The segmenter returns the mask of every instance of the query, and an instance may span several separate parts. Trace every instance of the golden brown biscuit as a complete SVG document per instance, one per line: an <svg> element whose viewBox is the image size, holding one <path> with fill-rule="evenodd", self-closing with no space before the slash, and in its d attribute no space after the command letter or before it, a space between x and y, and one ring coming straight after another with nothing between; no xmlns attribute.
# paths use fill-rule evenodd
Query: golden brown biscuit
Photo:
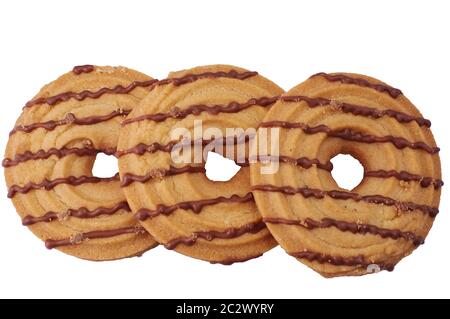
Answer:
<svg viewBox="0 0 450 319"><path fill-rule="evenodd" d="M143 226L166 248L175 250L186 255L211 262L228 264L238 261L244 261L260 255L276 245L261 219L254 203L250 189L249 168L244 166L229 182L212 182L205 176L204 161L193 163L175 163L171 155L178 141L178 135L173 139L170 134L177 128L186 128L191 135L183 141L194 154L192 145L205 144L210 139L203 136L193 138L194 121L202 120L203 132L210 128L217 128L219 133L211 138L222 142L226 140L240 142L236 135L227 135L226 128L256 128L272 102L257 98L281 94L282 90L273 83L254 72L250 72L233 66L216 65L199 67L170 74L168 79L161 82L131 113L123 123L119 141L119 169L123 188L130 206ZM227 157L234 158L231 152L223 152Z"/></svg>
<svg viewBox="0 0 450 319"><path fill-rule="evenodd" d="M118 175L108 178L92 177L92 168L97 154L101 152L111 155L115 153L121 120L132 110L154 85L155 81L143 74L123 67L100 67L89 65L76 67L53 82L43 87L33 100L27 103L14 128L11 132L3 163L9 195L23 221L38 237L45 241L47 248L56 248L68 254L91 260L109 260L137 255L157 245L155 240L139 226L133 217L120 187Z"/></svg>
<svg viewBox="0 0 450 319"><path fill-rule="evenodd" d="M280 159L280 168L276 174L260 174L263 161L251 165L251 180L257 205L272 234L287 252L324 276L361 275L383 269L391 270L402 258L410 254L425 238L437 213L442 182L439 156L428 120L424 119L414 105L398 90L370 77L354 74L341 73L331 74L319 73L284 94L270 110L260 128L280 128L280 152L273 160ZM365 170L364 178L359 185L350 191L339 188L330 173L332 166L329 159L340 153L350 154L361 162Z"/></svg>

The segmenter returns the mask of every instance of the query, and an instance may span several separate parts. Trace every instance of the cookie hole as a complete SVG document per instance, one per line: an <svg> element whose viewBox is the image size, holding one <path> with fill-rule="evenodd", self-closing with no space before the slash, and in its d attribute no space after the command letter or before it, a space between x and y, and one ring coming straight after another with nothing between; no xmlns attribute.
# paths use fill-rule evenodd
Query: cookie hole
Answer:
<svg viewBox="0 0 450 319"><path fill-rule="evenodd" d="M117 158L111 155L107 155L102 153L100 153L96 156L92 170L92 172L93 176L100 177L111 177L115 175L117 173L118 169L118 162Z"/></svg>
<svg viewBox="0 0 450 319"><path fill-rule="evenodd" d="M225 182L231 180L239 171L241 167L237 165L234 161L224 157L220 154L213 152L208 152L207 159L205 165L206 175L209 180L219 182Z"/></svg>
<svg viewBox="0 0 450 319"><path fill-rule="evenodd" d="M333 166L332 175L338 186L344 189L348 190L352 190L358 186L362 180L364 173L364 169L362 165L359 160L352 156L347 154L339 154L331 159Z"/></svg>

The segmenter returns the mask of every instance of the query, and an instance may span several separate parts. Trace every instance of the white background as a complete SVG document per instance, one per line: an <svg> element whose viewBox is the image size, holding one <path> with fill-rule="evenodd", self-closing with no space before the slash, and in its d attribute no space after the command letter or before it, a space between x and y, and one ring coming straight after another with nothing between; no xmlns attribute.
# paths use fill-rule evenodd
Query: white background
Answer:
<svg viewBox="0 0 450 319"><path fill-rule="evenodd" d="M78 64L122 65L137 69L156 78L163 78L170 71L206 64L221 63L232 64L258 71L287 90L316 72L348 71L368 74L400 88L433 123L432 128L441 150L444 181L448 179L450 107L449 93L450 55L450 1L311 1L308 5L296 1L157 1L41 1L2 1L0 9L0 78L1 98L0 149L4 150L8 134L21 110L21 106L45 84ZM449 211L448 186L444 186L440 211L426 244L400 263L394 272L354 278L325 279L277 248L252 261L227 267L194 260L159 247L139 258L97 263L79 260L54 250L50 252L21 224L12 204L6 197L5 184L0 184L0 297L157 297L161 298L230 297L293 297L450 297Z"/></svg>

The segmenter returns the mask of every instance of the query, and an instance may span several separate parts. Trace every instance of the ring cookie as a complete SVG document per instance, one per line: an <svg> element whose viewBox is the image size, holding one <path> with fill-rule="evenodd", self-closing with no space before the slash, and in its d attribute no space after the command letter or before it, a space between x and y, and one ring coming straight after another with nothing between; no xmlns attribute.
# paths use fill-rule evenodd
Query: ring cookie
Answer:
<svg viewBox="0 0 450 319"><path fill-rule="evenodd" d="M42 88L35 98L26 104L10 135L3 163L8 190L8 194L22 219L23 224L29 227L35 235L44 240L47 248L56 248L68 254L90 260L109 260L138 255L155 246L156 242L134 219L121 188L118 174L109 178L92 177L92 167L98 153L115 154L119 135L120 123L154 86L156 80L136 71L121 67L103 67L84 65L75 68Z"/></svg>
<svg viewBox="0 0 450 319"><path fill-rule="evenodd" d="M235 144L244 144L244 148L249 147L241 135L227 135L226 128L256 128L273 102L262 97L278 95L283 92L278 86L254 72L231 66L215 65L199 67L170 74L167 80L161 80L167 85L158 85L124 121L119 140L119 168L123 189L135 216L154 237L167 248L192 257L216 263L229 264L254 258L274 247L276 243L266 228L256 207L250 188L249 166L242 160L240 171L228 182L213 182L205 176L204 158L200 153L200 161L194 161L195 147L200 145L200 152L208 148L208 142L214 141L214 145ZM171 156L177 145L185 145L189 151L188 162L178 162ZM200 120L204 133L210 128L219 129L213 136L195 138L194 127ZM171 136L179 127L190 133L180 141L179 135ZM224 152L214 151L235 160L233 151Z"/></svg>
<svg viewBox="0 0 450 319"><path fill-rule="evenodd" d="M340 73L331 74L319 73L281 96L261 123L260 128L279 129L279 154L270 158L279 160L279 170L273 174L260 174L260 168L268 164L263 161L251 164L251 183L257 205L270 231L282 247L290 254L324 276L361 275L381 270L392 270L395 265L423 242L431 227L438 210L442 182L439 154L430 127L430 123L400 91L376 79L363 75ZM332 167L330 159L339 154L350 154L361 162L364 168L364 177L360 184L350 191L340 188L331 176Z"/></svg>

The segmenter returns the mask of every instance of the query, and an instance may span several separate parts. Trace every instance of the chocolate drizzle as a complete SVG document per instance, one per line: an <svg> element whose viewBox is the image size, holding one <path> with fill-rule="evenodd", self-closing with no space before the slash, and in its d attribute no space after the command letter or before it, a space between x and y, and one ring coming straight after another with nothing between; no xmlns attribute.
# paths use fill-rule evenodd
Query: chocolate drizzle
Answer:
<svg viewBox="0 0 450 319"><path fill-rule="evenodd" d="M352 77L347 75L341 74L329 74L322 72L315 74L310 78L320 76L331 82L340 82L346 84L352 84L373 89L379 92L388 94L394 99L398 97L403 94L401 90L392 87L385 84L377 83L372 83L362 78Z"/></svg>
<svg viewBox="0 0 450 319"><path fill-rule="evenodd" d="M350 232L354 234L368 234L377 235L383 238L390 238L396 240L402 238L409 241L412 241L415 246L423 245L424 241L424 238L411 232L405 232L395 229L385 229L374 225L350 222L342 221L329 218L324 218L320 221L317 221L310 218L303 220L292 220L281 218L271 217L267 217L262 220L266 223L275 224L293 225L302 227L308 229L327 228L334 227L343 232Z"/></svg>
<svg viewBox="0 0 450 319"><path fill-rule="evenodd" d="M283 155L276 156L272 155L259 155L256 159L262 162L267 161L276 161L294 165L299 166L306 169L311 168L314 164L318 168L331 172L333 168L333 164L329 161L325 163L320 162L320 160L316 158L312 159L305 157L295 158ZM253 156L250 160L254 160Z"/></svg>
<svg viewBox="0 0 450 319"><path fill-rule="evenodd" d="M310 108L321 106L335 106L343 112L346 113L350 113L357 116L371 117L377 119L386 116L390 117L401 123L408 123L414 121L420 126L431 127L431 121L422 117L418 117L401 112L391 109L386 109L380 110L375 108L332 100L320 97L314 98L303 96L281 96L277 99L287 102L306 102Z"/></svg>
<svg viewBox="0 0 450 319"><path fill-rule="evenodd" d="M78 65L80 66L75 66L72 70L73 73L77 75L79 75L83 73L89 73L93 71L94 71L95 67L92 65Z"/></svg>
<svg viewBox="0 0 450 319"><path fill-rule="evenodd" d="M410 173L406 171L400 171L400 172L393 170L386 171L384 170L377 170L375 171L365 171L364 176L368 177L385 178L394 177L399 180L406 181L406 182L415 181L419 182L420 186L424 188L428 187L432 185L436 189L441 188L445 183L440 179L435 179L431 177L425 177L415 174ZM318 168L331 172L333 168L333 164L329 161L324 163L320 162L319 159L310 159L305 157L295 158L288 156L282 155L278 156L268 155L261 155L257 157L251 157L251 161L257 160L262 162L267 161L272 161L285 163L295 165L307 169L311 168L314 164Z"/></svg>
<svg viewBox="0 0 450 319"><path fill-rule="evenodd" d="M205 146L214 143L217 145L220 143L224 146L234 143L235 145L239 144L246 143L254 136L243 135L238 136L232 136L209 139L186 140L182 141L171 141L165 144L161 144L157 142L150 144L140 143L133 147L125 150L118 150L115 156L120 157L131 154L142 155L146 153L154 153L159 151L164 152L170 153L173 149L181 148L187 145L200 145Z"/></svg>
<svg viewBox="0 0 450 319"><path fill-rule="evenodd" d="M242 80L257 75L257 72L244 72L240 73L234 70L227 72L208 72L196 74L191 74L178 78L170 78L159 81L155 79L144 81L134 81L127 86L118 85L112 88L105 87L95 91L86 90L79 92L73 92L71 91L48 97L41 97L30 101L26 103L25 108L33 107L33 106L41 104L47 104L52 106L71 99L75 99L81 101L87 98L95 99L105 94L127 94L138 87L155 87L155 86L171 84L177 86L193 82L200 79L209 78L217 78L222 77L238 79Z"/></svg>
<svg viewBox="0 0 450 319"><path fill-rule="evenodd" d="M259 127L279 127L289 129L294 129L299 128L306 134L311 134L324 133L330 137L334 137L350 141L372 144L370 143L392 143L397 149L402 149L406 147L410 148L423 150L431 154L438 153L440 149L429 145L423 142L411 142L402 137L398 137L390 135L384 136L378 136L366 134L348 129L334 130L327 126L322 124L317 126L312 127L304 123L296 122L276 121L262 122Z"/></svg>
<svg viewBox="0 0 450 319"><path fill-rule="evenodd" d="M393 271L395 266L394 264L388 264L372 262L366 260L364 256L361 255L357 256L348 257L336 256L328 255L310 251L303 251L299 252L288 253L293 257L301 259L305 259L311 262L317 262L321 264L327 263L336 266L343 266L360 267L367 268L372 265L376 265L381 270Z"/></svg>
<svg viewBox="0 0 450 319"><path fill-rule="evenodd" d="M15 127L9 134L10 136L20 131L27 133L29 133L38 128L42 128L48 131L54 130L58 126L73 124L78 125L91 125L110 120L118 116L124 116L128 115L132 111L127 109L128 110L116 110L106 115L92 116L81 118L76 117L73 113L67 113L65 118L60 120L51 120L46 122L34 123L27 125L20 125Z"/></svg>
<svg viewBox="0 0 450 319"><path fill-rule="evenodd" d="M25 216L22 220L22 225L27 226L37 223L44 222L52 222L53 220L64 219L68 217L85 218L93 218L102 215L111 215L115 213L120 210L124 210L130 212L130 207L126 201L122 201L112 207L99 207L93 210L88 210L87 208L83 207L76 209L69 209L62 213L48 212L42 216L37 217L29 215Z"/></svg>
<svg viewBox="0 0 450 319"><path fill-rule="evenodd" d="M80 244L87 240L95 239L108 238L126 234L134 234L145 233L145 230L141 227L124 227L126 228L121 228L110 230L90 231L92 232L81 233L77 234L72 237L58 240L49 239L45 241L46 248L51 249L59 247Z"/></svg>
<svg viewBox="0 0 450 319"><path fill-rule="evenodd" d="M371 117L377 119L386 116L390 117L396 120L400 123L408 123L414 121L420 126L431 127L431 121L422 117L418 117L391 109L380 110L375 108L332 100L320 97L316 98L312 98L305 96L275 96L269 97L253 98L243 103L231 102L227 105L213 105L195 104L182 109L175 107L168 113L147 114L125 120L121 125L127 125L132 123L146 120L150 120L156 122L162 122L169 118L180 119L184 118L189 115L198 115L203 112L207 112L215 115L221 113L236 113L249 107L256 105L266 107L271 105L278 101L291 102L306 102L310 108L321 106L336 106L345 113L350 113L359 116Z"/></svg>
<svg viewBox="0 0 450 319"><path fill-rule="evenodd" d="M174 107L171 112L165 113L148 114L124 120L122 123L123 126L136 122L147 120L158 122L163 122L169 118L182 119L190 115L198 115L204 112L214 115L221 113L236 113L256 105L266 107L275 103L278 99L278 97L263 97L261 98L253 98L244 103L232 102L226 105L212 105L198 104L192 105L184 109Z"/></svg>
<svg viewBox="0 0 450 319"><path fill-rule="evenodd" d="M184 76L176 78L167 78L159 81L157 85L163 85L172 84L178 86L194 82L200 79L211 78L230 78L234 79L243 80L258 75L258 73L253 71L249 71L239 72L235 70L231 70L227 72L222 71L214 72L207 72L196 74L188 74Z"/></svg>
<svg viewBox="0 0 450 319"><path fill-rule="evenodd" d="M435 179L431 177L425 177L415 174L410 173L406 171L402 171L388 170L390 171L382 170L377 170L375 171L368 171L364 172L364 176L368 177L385 178L393 177L400 180L408 182L413 181L419 182L421 187L425 188L431 185L436 189L441 188L445 183L440 179Z"/></svg>
<svg viewBox="0 0 450 319"><path fill-rule="evenodd" d="M40 150L34 153L29 151L20 154L16 154L13 159L5 158L2 162L2 167L11 167L30 160L34 160L47 159L52 156L56 156L57 158L61 158L73 154L79 156L93 156L99 153L103 153L107 155L114 155L116 151L116 148L104 149L102 150L90 148L64 148L59 149L55 148L51 148L48 150Z"/></svg>
<svg viewBox="0 0 450 319"><path fill-rule="evenodd" d="M126 94L138 87L148 87L154 85L159 81L153 79L152 80L142 81L134 81L127 86L117 85L115 87L111 88L104 87L96 91L92 91L86 90L79 92L73 92L71 91L62 93L54 96L46 97L41 97L30 101L25 104L25 108L34 107L32 106L43 104L47 104L52 106L65 101L72 99L79 101L89 98L95 99L105 94Z"/></svg>
<svg viewBox="0 0 450 319"><path fill-rule="evenodd" d="M169 169L155 169L144 175L139 175L128 173L123 174L121 178L121 187L125 187L129 185L134 182L144 183L150 180L157 179L161 179L166 176L170 176L175 175L186 173L205 173L205 168L202 166L193 166L187 165L179 168L171 166Z"/></svg>
<svg viewBox="0 0 450 319"><path fill-rule="evenodd" d="M290 186L258 185L252 187L252 189L256 191L275 192L279 192L288 195L300 194L306 198L313 197L317 199L322 199L326 196L339 200L353 200L357 202L362 201L369 203L390 206L395 206L398 210L409 211L419 210L433 218L437 215L439 211L437 207L433 207L428 205L418 204L411 202L406 202L400 201L381 195L361 195L357 193L337 190L332 190L328 191L306 187L295 188Z"/></svg>
<svg viewBox="0 0 450 319"><path fill-rule="evenodd" d="M221 203L241 203L250 202L254 200L253 196L251 192L250 192L243 196L235 194L229 197L220 196L215 198L199 200L189 201L185 201L177 203L173 205L168 206L161 204L157 205L156 209L152 210L151 209L143 208L139 209L135 215L135 218L141 221L143 221L149 218L154 218L160 215L168 216L178 209L187 210L192 210L196 214L200 213L204 207L214 205Z"/></svg>
<svg viewBox="0 0 450 319"><path fill-rule="evenodd" d="M231 265L235 263L239 263L249 261L249 260L261 257L264 254L258 254L258 255L240 258L236 257L231 257L223 260L217 261L210 261L211 264L218 264L227 265Z"/></svg>
<svg viewBox="0 0 450 319"><path fill-rule="evenodd" d="M180 244L191 246L196 243L198 239L203 239L209 241L216 239L231 239L239 237L249 233L255 234L264 229L265 229L265 224L261 221L257 222L253 222L236 228L229 228L225 230L221 231L198 231L193 233L189 236L185 236L176 238L164 244L165 248L172 250L176 248Z"/></svg>
<svg viewBox="0 0 450 319"><path fill-rule="evenodd" d="M79 177L72 176L57 178L53 180L45 179L39 183L30 182L22 186L17 185L13 185L9 188L7 197L11 198L13 197L18 193L25 194L32 190L43 189L47 190L47 191L52 189L58 185L62 184L66 184L76 186L87 183L94 183L105 182L118 181L119 177L118 173L111 177L104 178L102 177L88 176L84 175Z"/></svg>
<svg viewBox="0 0 450 319"><path fill-rule="evenodd" d="M171 141L166 144L161 144L157 142L150 144L140 143L133 147L125 150L117 150L116 155L118 157L120 157L131 154L142 155L148 152L149 153L154 153L158 151L167 152L171 153L172 149L181 141Z"/></svg>

